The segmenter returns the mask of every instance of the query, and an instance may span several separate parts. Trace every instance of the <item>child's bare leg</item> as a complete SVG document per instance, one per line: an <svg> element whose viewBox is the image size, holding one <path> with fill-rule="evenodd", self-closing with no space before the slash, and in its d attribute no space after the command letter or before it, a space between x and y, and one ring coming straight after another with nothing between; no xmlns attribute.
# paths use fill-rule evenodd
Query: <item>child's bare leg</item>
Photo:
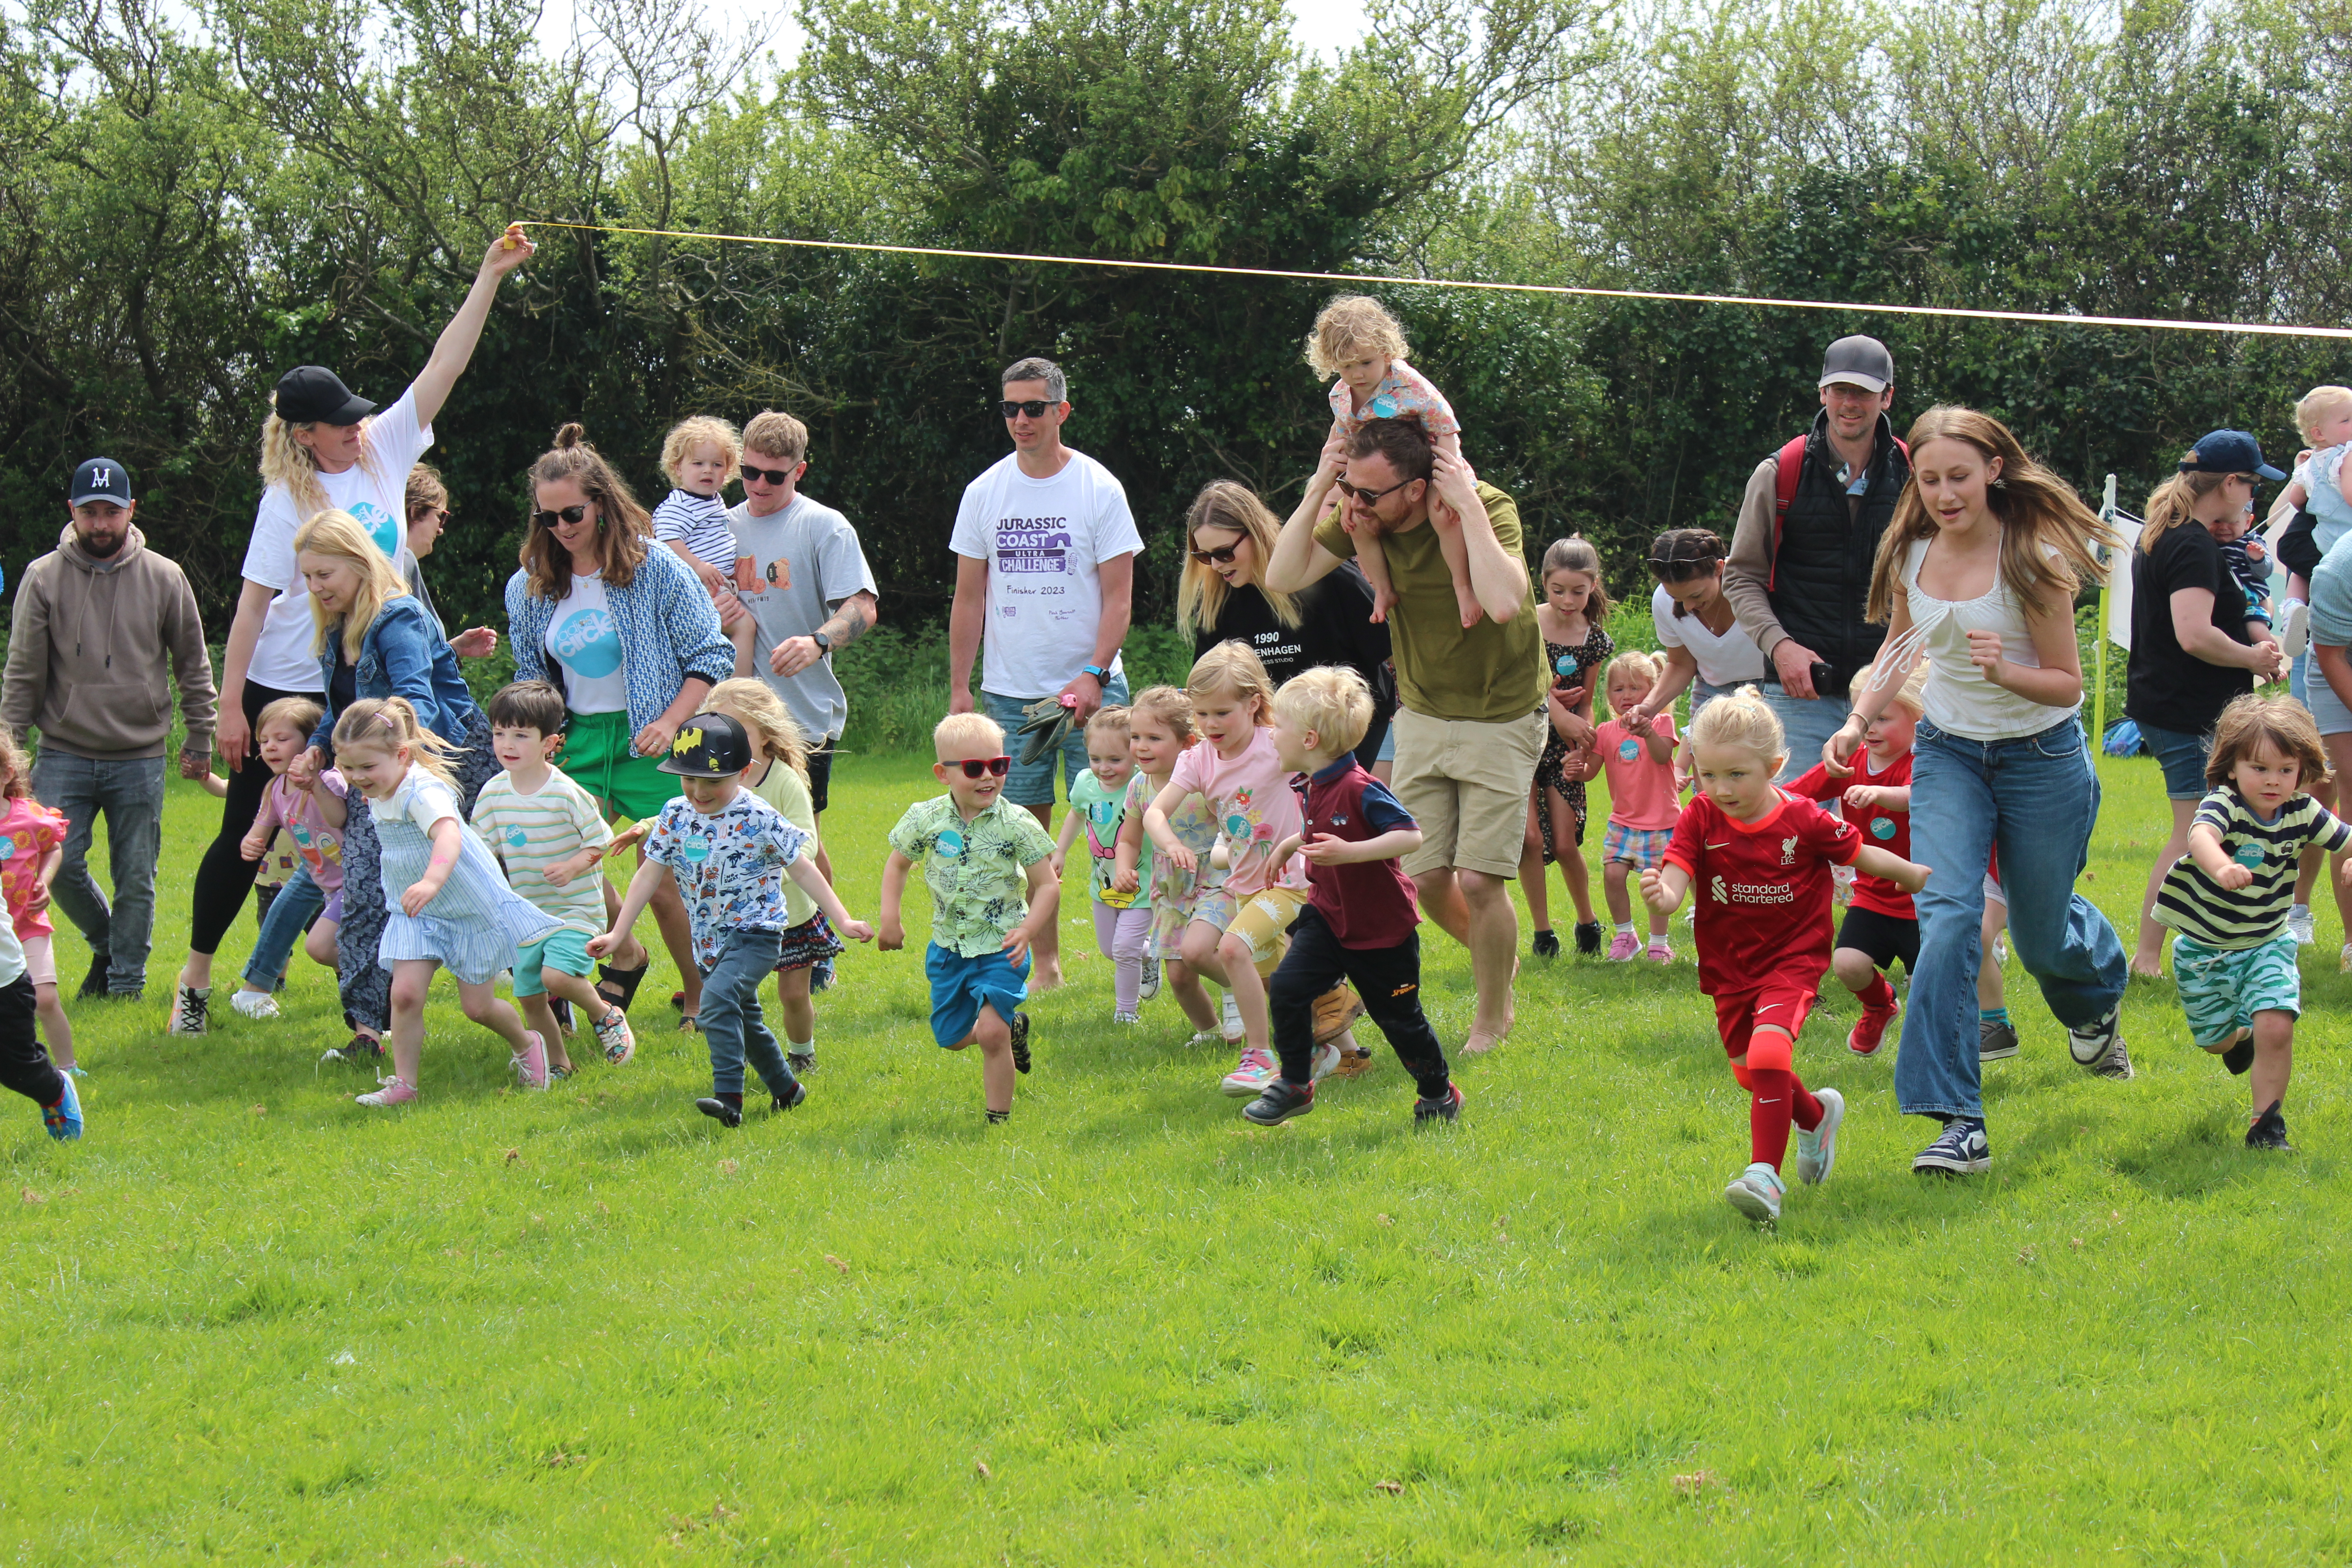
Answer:
<svg viewBox="0 0 2352 1568"><path fill-rule="evenodd" d="M2292 900L2295 906L2308 906L2322 865L2326 858L2323 852L2315 847L2307 847L2298 856L2298 869ZM2303 787L2317 803L2333 810L2336 799L2333 779L2325 784L2305 784Z"/></svg>
<svg viewBox="0 0 2352 1568"><path fill-rule="evenodd" d="M2283 1011L2266 1010L2253 1015L2255 1058L2249 1075L2253 1110L2257 1114L2284 1099L2291 1079L2293 1034L2295 1016Z"/></svg>
<svg viewBox="0 0 2352 1568"><path fill-rule="evenodd" d="M546 996L560 997L572 1005L576 1019L593 1025L615 1010L614 1005L598 992L590 977L572 974L550 964L541 968L541 980ZM557 1026L551 1005L542 1004L545 1008L545 1021L532 1015L528 1026L541 1034L547 1047L551 1065L570 1068L572 1064L559 1034L550 1031Z"/></svg>
<svg viewBox="0 0 2352 1568"><path fill-rule="evenodd" d="M528 1048L525 1026L520 1014L512 1005L499 996L490 984L471 984L461 981L457 983L463 1014L471 1021L492 1031L508 1043L512 1053L519 1055Z"/></svg>
<svg viewBox="0 0 2352 1568"><path fill-rule="evenodd" d="M51 982L36 985L37 1023L53 1064L60 1069L76 1066L71 1024L59 1000L58 986Z"/></svg>
<svg viewBox="0 0 2352 1568"><path fill-rule="evenodd" d="M1162 960L1165 985L1196 1031L1213 1033L1220 1031L1220 1020L1217 1007L1210 1002L1193 968L1181 959Z"/></svg>
<svg viewBox="0 0 2352 1568"><path fill-rule="evenodd" d="M539 1033L545 1045L550 1069L569 1072L573 1068L565 1047L564 1037L559 1028L547 993L540 993L518 998L517 1003L526 1027Z"/></svg>
<svg viewBox="0 0 2352 1568"><path fill-rule="evenodd" d="M2303 574L2291 573L2288 581L2287 596L2308 604L2309 599L2309 585Z"/></svg>
<svg viewBox="0 0 2352 1568"><path fill-rule="evenodd" d="M1879 977L1879 972L1869 955L1858 950L1839 947L1833 951L1832 968L1840 984L1857 995L1873 987Z"/></svg>
<svg viewBox="0 0 2352 1568"><path fill-rule="evenodd" d="M1217 952L1225 975L1224 986L1234 997L1243 1023L1245 1040L1250 1047L1271 1050L1265 983L1256 970L1247 940L1229 933L1221 940Z"/></svg>
<svg viewBox="0 0 2352 1568"><path fill-rule="evenodd" d="M622 943L605 961L611 967L631 970L648 962L650 954L633 931L624 932ZM616 920L621 910L622 897L608 878L602 880L605 910L605 923L608 930Z"/></svg>
<svg viewBox="0 0 2352 1568"><path fill-rule="evenodd" d="M437 962L429 960L394 960L390 988L391 1025L389 1041L395 1076L413 1089L419 1087L424 1009Z"/></svg>
<svg viewBox="0 0 2352 1568"><path fill-rule="evenodd" d="M677 968L684 994L683 1016L689 1019L698 1017L702 976L694 958L691 930L684 905L674 880L666 879L658 885L648 903L666 947Z"/></svg>
<svg viewBox="0 0 2352 1568"><path fill-rule="evenodd" d="M1544 868L1542 837L1536 814L1540 808L1542 786L1538 785L1530 795L1528 814L1524 832L1519 881L1528 910L1532 929L1537 931L1550 931L1548 882Z"/></svg>
<svg viewBox="0 0 2352 1568"><path fill-rule="evenodd" d="M1012 1058L1010 1027L991 1005L982 1005L971 1033L950 1048L959 1050L976 1044L982 1051L985 1108L992 1114L1008 1113L1012 1108L1017 1073Z"/></svg>
<svg viewBox="0 0 2352 1568"><path fill-rule="evenodd" d="M1632 915L1629 885L1630 864L1622 860L1612 859L1603 865L1604 899L1612 924L1621 926L1632 923ZM1660 929L1654 918L1653 930Z"/></svg>
<svg viewBox="0 0 2352 1568"><path fill-rule="evenodd" d="M1548 784L1544 789L1544 803L1552 818L1555 859L1577 911L1579 923L1592 924L1594 918L1590 897L1590 873L1576 838L1576 816L1566 797Z"/></svg>
<svg viewBox="0 0 2352 1568"><path fill-rule="evenodd" d="M1358 563L1373 590L1374 602L1370 619L1376 624L1385 622L1388 613L1400 600L1393 588L1379 533L1368 529L1354 533Z"/></svg>
<svg viewBox="0 0 2352 1568"><path fill-rule="evenodd" d="M777 986L782 1021L788 1049L796 1051L812 1044L815 1025L815 1016L810 992L811 970L805 967L780 971L777 976Z"/></svg>
<svg viewBox="0 0 2352 1568"><path fill-rule="evenodd" d="M304 939L303 951L306 956L331 970L338 966L338 950L339 922L322 918L315 921Z"/></svg>
<svg viewBox="0 0 2352 1568"><path fill-rule="evenodd" d="M1454 529L1440 535L1441 553L1451 576L1462 626L1465 628L1474 627L1486 614L1473 589L1467 561L1466 547L1460 530Z"/></svg>
<svg viewBox="0 0 2352 1568"><path fill-rule="evenodd" d="M1205 921L1195 921L1187 927L1181 946L1182 961L1192 974L1206 979L1228 990L1232 990L1218 949L1223 933L1218 927Z"/></svg>

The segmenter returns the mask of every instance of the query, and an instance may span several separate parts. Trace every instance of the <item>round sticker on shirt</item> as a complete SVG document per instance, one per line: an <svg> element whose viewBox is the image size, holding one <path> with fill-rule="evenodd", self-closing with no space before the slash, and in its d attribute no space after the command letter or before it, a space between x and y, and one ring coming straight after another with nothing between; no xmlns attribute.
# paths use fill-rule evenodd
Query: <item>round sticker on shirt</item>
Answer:
<svg viewBox="0 0 2352 1568"><path fill-rule="evenodd" d="M1616 751L1622 761L1633 762L1639 755L1642 748L1639 742L1629 737L1621 741Z"/></svg>
<svg viewBox="0 0 2352 1568"><path fill-rule="evenodd" d="M1365 407L1365 416L1371 418L1386 418L1398 416L1401 410L1393 395L1384 394L1375 396Z"/></svg>
<svg viewBox="0 0 2352 1568"><path fill-rule="evenodd" d="M2257 868L2264 863L2265 856L2262 848L2256 845L2250 843L2240 846L2232 857L2236 863L2250 868Z"/></svg>
<svg viewBox="0 0 2352 1568"><path fill-rule="evenodd" d="M606 610L591 608L573 612L551 629L548 647L567 668L586 678L602 679L616 673L622 667L622 648L614 622Z"/></svg>
<svg viewBox="0 0 2352 1568"><path fill-rule="evenodd" d="M526 847L529 842L528 835L520 826L510 826L505 836L507 843L512 847L519 849Z"/></svg>
<svg viewBox="0 0 2352 1568"><path fill-rule="evenodd" d="M0 863L14 858L17 847L13 838L0 837Z"/></svg>
<svg viewBox="0 0 2352 1568"><path fill-rule="evenodd" d="M1871 831L1874 836L1881 839L1890 839L1895 834L1897 826L1891 817L1880 816L1871 822Z"/></svg>
<svg viewBox="0 0 2352 1568"><path fill-rule="evenodd" d="M1563 654L1559 656L1553 663L1557 674L1563 679L1572 678L1580 667L1577 659L1573 654Z"/></svg>
<svg viewBox="0 0 2352 1568"><path fill-rule="evenodd" d="M707 859L710 852L709 839L705 836L698 833L686 837L682 844L682 853L685 858L691 863L699 864Z"/></svg>
<svg viewBox="0 0 2352 1568"><path fill-rule="evenodd" d="M362 500L350 507L350 513L368 533L377 547L389 558L396 559L402 542L400 521L372 503Z"/></svg>
<svg viewBox="0 0 2352 1568"><path fill-rule="evenodd" d="M947 858L956 858L961 855L965 847L962 836L954 829L946 829L941 831L937 841L937 853Z"/></svg>

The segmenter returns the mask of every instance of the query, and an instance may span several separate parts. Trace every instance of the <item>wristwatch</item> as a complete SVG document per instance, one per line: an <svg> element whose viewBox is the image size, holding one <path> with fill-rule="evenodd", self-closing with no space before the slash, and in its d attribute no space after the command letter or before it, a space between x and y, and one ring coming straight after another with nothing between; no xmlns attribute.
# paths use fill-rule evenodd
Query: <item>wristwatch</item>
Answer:
<svg viewBox="0 0 2352 1568"><path fill-rule="evenodd" d="M830 638L824 630L818 629L811 634L811 639L821 654L829 654L833 646Z"/></svg>
<svg viewBox="0 0 2352 1568"><path fill-rule="evenodd" d="M1098 685L1107 685L1110 674L1107 668L1092 664L1082 666L1082 673L1097 679Z"/></svg>

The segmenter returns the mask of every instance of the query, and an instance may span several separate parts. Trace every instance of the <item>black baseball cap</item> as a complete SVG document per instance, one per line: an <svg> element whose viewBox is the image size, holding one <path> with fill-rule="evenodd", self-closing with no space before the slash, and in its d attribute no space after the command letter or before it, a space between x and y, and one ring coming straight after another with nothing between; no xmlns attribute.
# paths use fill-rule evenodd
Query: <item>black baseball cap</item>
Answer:
<svg viewBox="0 0 2352 1568"><path fill-rule="evenodd" d="M282 421L298 424L320 423L342 426L356 424L376 410L376 405L352 393L334 372L323 366L307 365L292 369L278 380L275 393L275 412Z"/></svg>
<svg viewBox="0 0 2352 1568"><path fill-rule="evenodd" d="M109 458L100 457L87 460L77 468L69 493L69 505L77 506L94 501L110 501L124 507L130 506L134 500L127 472L120 463Z"/></svg>
<svg viewBox="0 0 2352 1568"><path fill-rule="evenodd" d="M1853 384L1874 394L1884 392L1895 380L1895 367L1891 353L1878 339L1864 335L1853 335L1835 341L1826 350L1819 385L1825 387L1833 384Z"/></svg>
<svg viewBox="0 0 2352 1568"><path fill-rule="evenodd" d="M751 747L744 729L735 719L722 713L704 712L691 717L676 733L669 756L658 764L658 771L676 775L711 778L732 777L752 765Z"/></svg>
<svg viewBox="0 0 2352 1568"><path fill-rule="evenodd" d="M2275 483L2288 478L2284 473L2264 462L2257 439L2247 432L2231 429L2214 430L2200 439L2179 465L2179 471L2230 474L2249 473Z"/></svg>

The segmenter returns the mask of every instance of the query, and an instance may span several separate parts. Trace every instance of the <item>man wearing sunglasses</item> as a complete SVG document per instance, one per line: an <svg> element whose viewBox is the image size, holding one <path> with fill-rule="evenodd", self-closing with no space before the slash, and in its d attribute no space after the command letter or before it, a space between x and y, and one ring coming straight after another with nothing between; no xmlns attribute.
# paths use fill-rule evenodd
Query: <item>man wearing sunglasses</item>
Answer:
<svg viewBox="0 0 2352 1568"><path fill-rule="evenodd" d="M1027 705L1059 697L1072 709L1072 723L1058 752L1066 790L1087 765L1084 721L1106 703L1125 703L1129 696L1118 653L1130 626L1133 563L1142 546L1122 485L1100 462L1063 444L1061 432L1070 410L1064 371L1049 360L1031 356L1003 372L998 409L1014 449L967 487L950 542L959 566L950 626L950 712L983 709L1009 735L1020 731ZM1027 808L1050 830L1055 754L1049 752L1029 765L1015 761L1004 783L1003 799ZM1057 943L1041 939L1030 988L1045 990L1060 983ZM968 683L974 654L984 656L979 701Z"/></svg>
<svg viewBox="0 0 2352 1568"><path fill-rule="evenodd" d="M1379 526L1398 601L1389 616L1400 698L1393 791L1423 832L1423 845L1402 861L1428 916L1471 950L1478 1004L1465 1051L1481 1053L1499 1044L1513 1025L1511 984L1518 929L1507 886L1518 873L1534 772L1544 745L1547 677L1515 501L1497 488L1479 482L1465 462L1437 450L1418 418L1370 419L1350 435L1333 435L1297 508L1283 527L1264 572L1267 587L1296 594L1336 571L1355 553L1354 537L1339 521L1344 506L1357 527ZM1486 617L1465 629L1440 545L1454 531L1464 541L1472 587Z"/></svg>

